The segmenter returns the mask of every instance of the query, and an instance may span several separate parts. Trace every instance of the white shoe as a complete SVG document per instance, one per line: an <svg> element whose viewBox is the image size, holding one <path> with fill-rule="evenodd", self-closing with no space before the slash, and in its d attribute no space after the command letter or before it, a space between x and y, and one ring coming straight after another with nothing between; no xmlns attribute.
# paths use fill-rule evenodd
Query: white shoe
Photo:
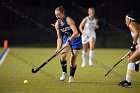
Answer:
<svg viewBox="0 0 140 93"><path fill-rule="evenodd" d="M92 68L93 64L92 60L89 60L89 64Z"/></svg>
<svg viewBox="0 0 140 93"><path fill-rule="evenodd" d="M68 82L69 83L75 82L74 81L74 77L70 76Z"/></svg>
<svg viewBox="0 0 140 93"><path fill-rule="evenodd" d="M82 63L82 67L85 67L86 66L86 62L83 61Z"/></svg>
<svg viewBox="0 0 140 93"><path fill-rule="evenodd" d="M62 76L60 77L60 81L64 81L67 76L67 73L66 72L62 72Z"/></svg>

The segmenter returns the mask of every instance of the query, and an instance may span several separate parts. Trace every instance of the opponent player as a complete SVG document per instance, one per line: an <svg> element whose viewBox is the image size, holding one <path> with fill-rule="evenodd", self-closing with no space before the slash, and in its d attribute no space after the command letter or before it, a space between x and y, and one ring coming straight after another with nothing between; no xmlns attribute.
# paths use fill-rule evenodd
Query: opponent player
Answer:
<svg viewBox="0 0 140 93"><path fill-rule="evenodd" d="M80 24L79 28L82 34L82 43L83 47L82 52L82 58L83 62L82 63L82 67L85 67L86 65L86 59L88 47L88 43L89 45L89 49L90 47L89 54L89 65L92 66L93 66L93 61L94 51L96 38L96 34L95 30L100 27L98 25L98 20L99 19L95 18L94 14L95 16L95 9L91 7L88 9L88 16L83 19Z"/></svg>
<svg viewBox="0 0 140 93"><path fill-rule="evenodd" d="M132 54L129 58L128 61L127 71L125 80L122 81L118 83L120 86L125 87L130 87L131 85L132 76L134 72L134 71L137 67L135 66L135 62L140 60L140 24L136 21L135 17L134 12L131 12L127 14L125 18L125 21L127 26L130 30L133 38L133 40L131 48L130 48L133 53ZM137 44L137 49L136 47Z"/></svg>
<svg viewBox="0 0 140 93"><path fill-rule="evenodd" d="M61 6L60 6L55 9L55 15L58 20L57 20L55 24L55 28L57 32L57 48L56 52L63 47L66 46L66 47L61 53L60 63L62 67L62 76L60 78L61 81L65 80L65 78L66 78L68 74L67 73L67 63L66 58L69 50L73 51L71 52L70 61L70 74L68 82L70 82L68 83L74 82L74 76L76 69L76 61L78 54L78 50L82 48L82 45L80 33L78 31L72 18L68 17L65 16L65 11L63 7Z"/></svg>

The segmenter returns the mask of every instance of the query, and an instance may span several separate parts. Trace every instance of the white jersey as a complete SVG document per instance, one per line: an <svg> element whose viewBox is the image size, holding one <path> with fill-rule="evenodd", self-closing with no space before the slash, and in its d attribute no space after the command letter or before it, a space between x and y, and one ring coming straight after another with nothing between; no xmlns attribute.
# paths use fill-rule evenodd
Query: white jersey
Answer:
<svg viewBox="0 0 140 93"><path fill-rule="evenodd" d="M140 47L140 35L139 36L137 42L137 43ZM134 34L131 30L131 34L133 38L134 36ZM140 29L139 28L139 33L140 33Z"/></svg>
<svg viewBox="0 0 140 93"><path fill-rule="evenodd" d="M96 21L98 21L94 18L93 20L90 20L87 16L86 18L86 22L84 26L84 32L87 34L91 34L89 33L95 32L96 25Z"/></svg>
<svg viewBox="0 0 140 93"><path fill-rule="evenodd" d="M96 40L96 35L95 31L96 27L97 23L96 25L97 21L95 18L92 20L90 20L87 16L86 18L86 22L84 26L84 29L83 30L85 34L83 35L82 36L82 43L84 44L88 42L89 42L90 37L91 38L95 38L93 39Z"/></svg>

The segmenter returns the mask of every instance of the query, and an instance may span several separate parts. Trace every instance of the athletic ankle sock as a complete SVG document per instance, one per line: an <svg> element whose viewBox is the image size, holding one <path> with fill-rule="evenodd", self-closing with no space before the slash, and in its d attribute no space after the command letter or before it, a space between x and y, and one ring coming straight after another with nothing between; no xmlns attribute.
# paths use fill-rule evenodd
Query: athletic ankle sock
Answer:
<svg viewBox="0 0 140 93"><path fill-rule="evenodd" d="M62 71L67 73L67 61L61 61L60 59L61 68L62 66Z"/></svg>
<svg viewBox="0 0 140 93"><path fill-rule="evenodd" d="M92 62L94 54L94 50L90 50L89 53L89 60L91 60Z"/></svg>
<svg viewBox="0 0 140 93"><path fill-rule="evenodd" d="M86 52L82 51L82 58L83 62L86 62Z"/></svg>
<svg viewBox="0 0 140 93"><path fill-rule="evenodd" d="M73 67L70 66L70 76L73 76L73 78L77 67L78 66Z"/></svg>
<svg viewBox="0 0 140 93"><path fill-rule="evenodd" d="M135 64L133 63L128 63L127 72L126 77L126 81L131 82L133 73L135 69Z"/></svg>

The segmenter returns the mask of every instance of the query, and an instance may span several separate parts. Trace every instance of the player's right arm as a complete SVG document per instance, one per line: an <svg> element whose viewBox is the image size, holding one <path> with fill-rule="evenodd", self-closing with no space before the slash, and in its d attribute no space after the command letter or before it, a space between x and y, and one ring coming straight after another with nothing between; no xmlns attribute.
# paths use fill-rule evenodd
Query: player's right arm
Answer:
<svg viewBox="0 0 140 93"><path fill-rule="evenodd" d="M139 30L137 26L136 27L136 23L130 23L129 26L130 31L132 31L134 33L133 40L131 47L130 46L131 51L135 51L136 49L136 47L139 35L140 35L139 32Z"/></svg>
<svg viewBox="0 0 140 93"><path fill-rule="evenodd" d="M83 28L86 22L86 18L84 18L81 22L79 26L79 29L82 34L84 34Z"/></svg>
<svg viewBox="0 0 140 93"><path fill-rule="evenodd" d="M138 38L140 34L139 35L139 30L137 26L136 27L136 23L130 23L129 25L129 29L134 33L133 40L133 44L135 44L136 46Z"/></svg>
<svg viewBox="0 0 140 93"><path fill-rule="evenodd" d="M58 21L56 21L55 26L55 27L57 34L57 47L56 51L60 49L62 46L62 37L61 32L58 25Z"/></svg>

